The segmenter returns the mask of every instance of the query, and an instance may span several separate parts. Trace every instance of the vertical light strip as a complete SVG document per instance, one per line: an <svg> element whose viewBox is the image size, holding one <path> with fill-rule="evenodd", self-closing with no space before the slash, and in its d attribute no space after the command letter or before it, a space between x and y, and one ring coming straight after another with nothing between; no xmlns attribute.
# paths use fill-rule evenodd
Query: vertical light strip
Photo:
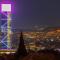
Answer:
<svg viewBox="0 0 60 60"><path fill-rule="evenodd" d="M11 48L11 40L10 42L11 38L10 40L11 28L11 24L10 26L11 22L11 13L9 12L7 12L7 42L8 48Z"/></svg>

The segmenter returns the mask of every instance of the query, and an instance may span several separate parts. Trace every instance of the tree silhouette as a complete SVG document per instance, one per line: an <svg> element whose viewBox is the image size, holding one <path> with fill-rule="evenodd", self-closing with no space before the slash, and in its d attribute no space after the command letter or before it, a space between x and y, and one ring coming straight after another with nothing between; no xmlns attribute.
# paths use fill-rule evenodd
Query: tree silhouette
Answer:
<svg viewBox="0 0 60 60"><path fill-rule="evenodd" d="M17 60L21 57L23 57L27 55L27 51L24 44L23 33L21 31L20 36L19 46L15 54L15 57Z"/></svg>

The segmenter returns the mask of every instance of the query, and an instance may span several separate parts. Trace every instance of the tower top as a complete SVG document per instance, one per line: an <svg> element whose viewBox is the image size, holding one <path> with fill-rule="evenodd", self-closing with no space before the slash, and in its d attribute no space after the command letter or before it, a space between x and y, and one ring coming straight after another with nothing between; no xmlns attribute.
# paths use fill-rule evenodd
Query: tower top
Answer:
<svg viewBox="0 0 60 60"><path fill-rule="evenodd" d="M1 4L1 12L11 12L11 4Z"/></svg>

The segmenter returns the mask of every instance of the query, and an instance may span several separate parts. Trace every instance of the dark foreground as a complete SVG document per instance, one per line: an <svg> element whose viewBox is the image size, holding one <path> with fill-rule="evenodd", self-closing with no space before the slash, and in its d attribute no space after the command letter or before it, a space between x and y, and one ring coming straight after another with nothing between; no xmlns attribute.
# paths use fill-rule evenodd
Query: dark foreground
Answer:
<svg viewBox="0 0 60 60"><path fill-rule="evenodd" d="M0 55L0 60L60 60L60 52L52 50L41 50L37 52L31 51L25 56L19 56L19 58L16 58L18 57L14 55L16 54L11 54L7 55L7 54Z"/></svg>

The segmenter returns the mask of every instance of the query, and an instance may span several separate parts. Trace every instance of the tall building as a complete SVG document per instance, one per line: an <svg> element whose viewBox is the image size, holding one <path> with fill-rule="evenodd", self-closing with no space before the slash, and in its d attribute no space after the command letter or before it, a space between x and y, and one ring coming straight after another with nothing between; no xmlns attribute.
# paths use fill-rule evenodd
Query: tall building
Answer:
<svg viewBox="0 0 60 60"><path fill-rule="evenodd" d="M1 32L1 38L0 43L1 47L0 48L3 49L10 49L11 47L11 41L10 37L11 31L11 4L9 3L10 4L3 3L0 5L1 7L1 13L0 17L1 21L0 19L1 25L0 24Z"/></svg>

